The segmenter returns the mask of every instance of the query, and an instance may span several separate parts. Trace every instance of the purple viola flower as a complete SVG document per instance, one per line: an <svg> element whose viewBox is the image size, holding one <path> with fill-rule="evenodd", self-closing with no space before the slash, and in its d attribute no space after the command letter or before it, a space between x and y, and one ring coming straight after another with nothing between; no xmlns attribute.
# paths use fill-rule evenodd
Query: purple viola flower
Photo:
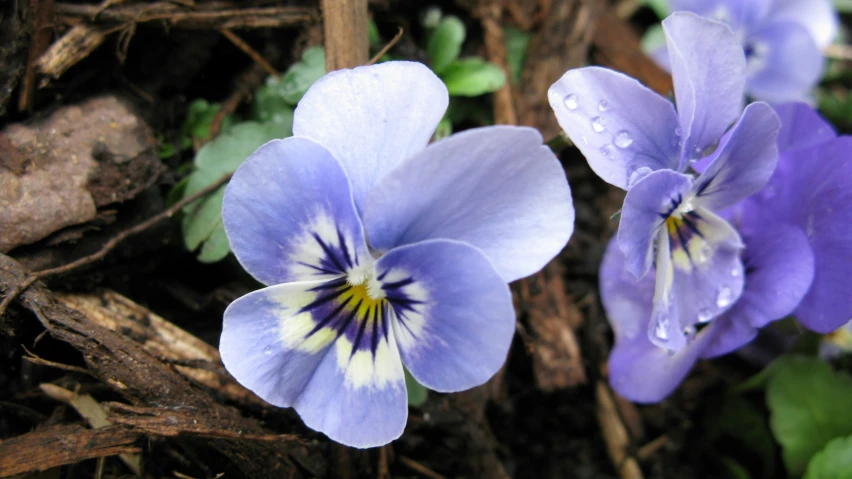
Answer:
<svg viewBox="0 0 852 479"><path fill-rule="evenodd" d="M822 51L834 38L838 31L838 18L830 0L671 0L671 11L689 11L730 25L736 33L747 58L747 81L746 92L755 99L772 102L807 101L814 86L819 82L824 66ZM653 53L654 58L664 67L670 67L663 47Z"/></svg>
<svg viewBox="0 0 852 479"><path fill-rule="evenodd" d="M549 91L550 101L560 124L587 159L592 169L608 183L628 190L622 211L617 240L628 269L637 278L642 278L656 265L654 304L648 333L651 343L676 352L686 345L684 329L715 319L738 299L743 289L742 239L732 226L714 212L733 205L760 189L769 180L777 161L776 135L780 125L777 116L766 103L755 103L742 110L746 60L735 36L728 26L687 12L675 13L663 22L672 62L677 112L671 102L621 73L593 66L569 71ZM695 179L690 168L698 160L710 163L705 172Z"/></svg>
<svg viewBox="0 0 852 479"><path fill-rule="evenodd" d="M538 271L563 248L572 233L574 214L569 187L561 166L534 128L499 126L469 130L426 146L449 102L446 87L427 67L415 62L392 62L329 73L310 88L296 109L292 138L272 141L261 147L236 171L224 194L223 221L234 253L248 272L268 287L239 298L226 309L220 349L224 365L239 382L273 405L295 408L306 425L348 446L369 447L388 443L402 434L408 412L403 364L422 385L440 392L460 391L486 382L504 363L516 324L508 283Z"/></svg>
<svg viewBox="0 0 852 479"><path fill-rule="evenodd" d="M742 295L729 310L701 329L687 326L682 333L687 342L685 347L673 353L652 343L644 332L652 319L654 280L650 275L638 280L626 268L623 254L612 239L604 257L600 272L601 299L615 334L615 345L609 359L609 377L613 388L624 397L639 402L657 402L669 395L685 377L698 359L715 357L735 350L751 341L762 326L792 314L808 327L823 332L839 327L852 315L852 299L843 284L852 273L852 195L847 186L852 179L852 163L848 157L852 137L836 137L832 128L805 104L789 104L776 107L783 125L778 137L780 156L775 174L762 190L727 210L724 214L740 233L745 245L742 256L745 267L745 283Z"/></svg>

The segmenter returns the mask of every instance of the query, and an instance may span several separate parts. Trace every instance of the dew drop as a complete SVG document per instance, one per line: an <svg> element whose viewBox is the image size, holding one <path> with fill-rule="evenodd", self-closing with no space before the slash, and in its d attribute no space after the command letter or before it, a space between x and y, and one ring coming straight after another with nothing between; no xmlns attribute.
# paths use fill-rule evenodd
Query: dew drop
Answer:
<svg viewBox="0 0 852 479"><path fill-rule="evenodd" d="M723 308L729 306L733 300L733 294L732 290L728 287L721 287L716 300L716 304L719 308Z"/></svg>
<svg viewBox="0 0 852 479"><path fill-rule="evenodd" d="M675 135L679 137L682 136L682 129L681 127L677 127L675 130Z"/></svg>
<svg viewBox="0 0 852 479"><path fill-rule="evenodd" d="M698 321L701 323L705 323L713 319L713 314L711 310L704 308L705 309L700 309L698 313Z"/></svg>
<svg viewBox="0 0 852 479"><path fill-rule="evenodd" d="M614 157L614 150L612 145L610 144L603 144L605 145L601 146L600 151L606 158L613 159Z"/></svg>
<svg viewBox="0 0 852 479"><path fill-rule="evenodd" d="M264 349L264 354L269 355L273 354L272 353L272 347L270 346L266 346Z"/></svg>
<svg viewBox="0 0 852 479"><path fill-rule="evenodd" d="M701 247L699 251L698 258L698 262L702 264L707 262L710 257L712 252L711 248L708 244L704 243Z"/></svg>
<svg viewBox="0 0 852 479"><path fill-rule="evenodd" d="M610 107L609 103L605 100L601 100L598 106L598 108L600 112L604 112L610 109Z"/></svg>
<svg viewBox="0 0 852 479"><path fill-rule="evenodd" d="M731 276L736 278L740 276L740 269L736 267L734 267L731 271Z"/></svg>
<svg viewBox="0 0 852 479"><path fill-rule="evenodd" d="M614 141L616 145L620 148L626 148L630 146L633 141L631 135L626 131L620 131L616 136Z"/></svg>
<svg viewBox="0 0 852 479"><path fill-rule="evenodd" d="M658 320L655 326L654 333L657 338L663 341L667 341L669 338L668 332L666 328L667 324L667 320Z"/></svg>
<svg viewBox="0 0 852 479"><path fill-rule="evenodd" d="M695 327L696 326L690 325L683 328L684 336L691 337L695 335L697 331Z"/></svg>
<svg viewBox="0 0 852 479"><path fill-rule="evenodd" d="M592 127L595 132L600 133L604 131L606 122L604 118L600 116L599 116L592 119Z"/></svg>
<svg viewBox="0 0 852 479"><path fill-rule="evenodd" d="M643 166L635 169L631 173L628 179L628 189L634 185L639 181L652 172L651 168Z"/></svg>
<svg viewBox="0 0 852 479"><path fill-rule="evenodd" d="M563 101L566 107L570 110L574 110L578 108L577 94L570 94L565 97Z"/></svg>

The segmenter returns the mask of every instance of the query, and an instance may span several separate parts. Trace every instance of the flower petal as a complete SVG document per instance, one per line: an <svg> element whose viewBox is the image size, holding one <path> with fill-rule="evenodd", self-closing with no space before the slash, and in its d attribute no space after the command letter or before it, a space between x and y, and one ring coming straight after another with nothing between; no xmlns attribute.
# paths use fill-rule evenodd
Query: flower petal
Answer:
<svg viewBox="0 0 852 479"><path fill-rule="evenodd" d="M688 374L709 338L704 331L677 352L671 352L652 343L647 334L647 326L650 320L655 286L654 275L650 274L638 280L624 267L625 259L623 254L612 240L604 255L600 271L600 292L603 305L615 335L615 344L608 361L609 380L612 387L620 395L635 402L657 402L669 395ZM705 331L713 327L715 323L707 327Z"/></svg>
<svg viewBox="0 0 852 479"><path fill-rule="evenodd" d="M852 269L852 190L848 187L852 174L852 163L849 159L849 153L852 149L852 137L843 136L816 146L791 151L783 155L777 172L762 193L750 197L744 208L743 224L759 230L780 221L788 221L806 232L815 258L815 272L812 286L794 314L808 328L821 333L827 333L843 325L852 317L852 297L849 293L847 285Z"/></svg>
<svg viewBox="0 0 852 479"><path fill-rule="evenodd" d="M719 141L722 135L740 115L743 108L746 65L743 49L734 33L727 25L703 18L689 12L676 12L663 21L671 63L678 111L684 138L683 161L700 158L706 150Z"/></svg>
<svg viewBox="0 0 852 479"><path fill-rule="evenodd" d="M696 204L712 210L719 210L738 202L756 192L765 186L775 170L778 159L778 150L776 144L776 136L780 127L780 121L772 109L766 103L758 102L749 105L740 120L734 127L718 150L711 155L712 159L704 173L695 181Z"/></svg>
<svg viewBox="0 0 852 479"><path fill-rule="evenodd" d="M573 231L574 213L570 190L563 170L553 153L544 145L538 132L530 127L495 126L469 130L439 141L395 170L378 183L368 198L364 210L364 223L372 247L381 251L429 239L453 239L471 244L484 252L507 283L538 271L564 247Z"/></svg>
<svg viewBox="0 0 852 479"><path fill-rule="evenodd" d="M604 180L625 190L642 170L677 169L680 157L679 139L676 133L679 127L677 115L671 102L658 95L632 78L618 72L598 67L589 67L570 70L549 88L548 97L560 125L587 159L592 169Z"/></svg>
<svg viewBox="0 0 852 479"><path fill-rule="evenodd" d="M811 90L816 86L822 74L824 63L821 50L804 26L790 22L771 24L750 34L745 41L745 48L752 53L748 59L747 92L756 99L772 102L799 101L807 101L810 97Z"/></svg>
<svg viewBox="0 0 852 479"><path fill-rule="evenodd" d="M231 304L226 311L220 349L225 367L239 382L273 405L295 408L307 426L324 433L337 442L356 447L369 447L388 443L402 433L407 416L404 376L393 332L387 325L387 316L353 298L358 295L342 278L325 282L319 281L281 284L250 293ZM353 335L373 339L364 347L354 346Z"/></svg>
<svg viewBox="0 0 852 479"><path fill-rule="evenodd" d="M707 358L723 355L738 348L752 340L758 329L773 321L783 318L792 313L810 288L814 273L814 259L806 235L798 228L785 224L777 224L762 229L743 233L746 248L744 254L746 281L742 296L732 308L714 321L726 325L717 332L713 343L701 356Z"/></svg>
<svg viewBox="0 0 852 479"><path fill-rule="evenodd" d="M831 0L773 0L766 22L781 22L785 21L799 23L807 29L815 40L817 45L821 49L829 45L837 35L839 27L839 19Z"/></svg>
<svg viewBox="0 0 852 479"><path fill-rule="evenodd" d="M346 175L337 161L326 149L305 138L289 138L284 140L274 140L262 146L238 168L226 189L222 213L225 229L233 251L244 268L259 281L269 284L337 277L358 266L361 258L368 257L361 224L354 207Z"/></svg>
<svg viewBox="0 0 852 479"><path fill-rule="evenodd" d="M395 61L330 73L315 83L301 100L295 112L293 131L295 136L307 137L326 147L340 162L350 179L356 207L361 210L366 196L375 183L403 161L425 148L448 106L448 92L442 81L422 63Z"/></svg>
<svg viewBox="0 0 852 479"><path fill-rule="evenodd" d="M817 145L834 139L837 135L832 125L819 115L813 108L806 104L793 102L773 106L781 122L781 128L778 135L777 142L780 155L793 150Z"/></svg>
<svg viewBox="0 0 852 479"><path fill-rule="evenodd" d="M727 222L706 209L697 208L679 217L670 217L660 235L666 236L658 241L658 251L656 265L657 284L649 329L649 337L655 344L676 351L683 346L682 330L695 324L709 322L730 308L741 295L744 285L744 268L740 258L743 245L739 235Z"/></svg>
<svg viewBox="0 0 852 479"><path fill-rule="evenodd" d="M397 320L392 323L404 364L416 380L430 389L442 392L461 391L484 383L498 371L505 361L515 328L515 315L508 287L484 255L474 247L461 242L446 240L431 240L391 250L377 262L376 272Z"/></svg>
<svg viewBox="0 0 852 479"><path fill-rule="evenodd" d="M637 278L645 275L652 265L653 243L659 230L665 223L667 219L681 204L692 186L692 181L689 176L669 170L661 170L652 173L640 180L627 193L622 210L617 239L619 246L626 256L627 267Z"/></svg>
<svg viewBox="0 0 852 479"><path fill-rule="evenodd" d="M671 0L671 11L690 11L707 18L731 25L734 30L745 29L758 25L766 16L773 0Z"/></svg>

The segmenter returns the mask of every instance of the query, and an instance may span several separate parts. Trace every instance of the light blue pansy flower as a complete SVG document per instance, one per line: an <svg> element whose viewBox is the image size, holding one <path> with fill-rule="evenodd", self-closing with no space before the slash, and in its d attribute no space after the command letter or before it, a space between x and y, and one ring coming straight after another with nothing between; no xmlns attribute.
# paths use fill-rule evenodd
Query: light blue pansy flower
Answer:
<svg viewBox="0 0 852 479"><path fill-rule="evenodd" d="M564 247L572 232L574 216L570 191L562 167L534 128L498 126L469 130L426 146L448 105L448 93L442 82L424 65L408 62L392 62L329 73L310 88L295 112L294 137L262 145L236 172L225 193L223 220L234 253L248 272L269 286L238 299L226 309L220 349L225 366L239 382L273 405L294 408L307 425L348 446L368 447L386 444L401 435L408 416L403 364L422 385L440 392L460 391L484 383L503 366L515 327L515 316L507 283L537 272Z"/></svg>

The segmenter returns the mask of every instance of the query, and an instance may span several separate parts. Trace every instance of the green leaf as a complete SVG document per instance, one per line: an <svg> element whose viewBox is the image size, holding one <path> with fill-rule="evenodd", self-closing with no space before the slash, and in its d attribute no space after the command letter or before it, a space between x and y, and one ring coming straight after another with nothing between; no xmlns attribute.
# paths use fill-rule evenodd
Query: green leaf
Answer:
<svg viewBox="0 0 852 479"><path fill-rule="evenodd" d="M647 6L655 12L660 19L666 18L669 14L669 7L668 0L639 0L638 3L643 6Z"/></svg>
<svg viewBox="0 0 852 479"><path fill-rule="evenodd" d="M453 129L451 120L445 115L440 121L433 136L433 142L449 136L452 134Z"/></svg>
<svg viewBox="0 0 852 479"><path fill-rule="evenodd" d="M478 96L486 93L490 93L502 88L506 81L506 77L502 69L491 63L479 57L472 57L456 61L449 65L440 76L445 83L451 96Z"/></svg>
<svg viewBox="0 0 852 479"><path fill-rule="evenodd" d="M415 407L420 407L425 403L428 397L428 389L413 378L407 369L404 369L406 388L407 389L408 405Z"/></svg>
<svg viewBox="0 0 852 479"><path fill-rule="evenodd" d="M265 123L278 123L286 131L280 136L284 137L292 135L292 127L294 110L292 106L285 96L282 85L282 80L274 77L268 77L264 85L259 88L255 93L252 104L252 119Z"/></svg>
<svg viewBox="0 0 852 479"><path fill-rule="evenodd" d="M246 122L238 124L201 148L196 155L194 162L195 169L189 176L183 188L183 198L189 196L212 184L226 174L234 171L260 146L270 140L281 137L281 124ZM210 262L224 258L229 249L221 222L221 212L224 189L223 185L215 192L188 205L184 210L182 225L185 246L192 252L201 247L198 259Z"/></svg>
<svg viewBox="0 0 852 479"><path fill-rule="evenodd" d="M451 63L457 59L466 35L465 27L462 21L458 18L454 16L446 16L441 21L429 37L426 50L431 60L431 66L434 72L440 75Z"/></svg>
<svg viewBox="0 0 852 479"><path fill-rule="evenodd" d="M529 43L532 35L529 33L510 26L504 28L504 35L506 51L506 61L514 84L520 83L523 66L526 56Z"/></svg>
<svg viewBox="0 0 852 479"><path fill-rule="evenodd" d="M827 444L826 447L816 454L809 463L803 479L852 479L852 436L848 436L834 439Z"/></svg>
<svg viewBox="0 0 852 479"><path fill-rule="evenodd" d="M810 459L833 439L852 434L852 410L849 406L852 395L852 379L844 373L836 373L825 363L817 359L798 356L792 356L769 378L766 395L767 403L771 413L770 424L776 438L782 447L782 456L790 474L798 475L803 473Z"/></svg>
<svg viewBox="0 0 852 479"><path fill-rule="evenodd" d="M661 47L665 47L666 43L665 34L660 23L648 28L641 40L641 47L644 52L650 53Z"/></svg>
<svg viewBox="0 0 852 479"><path fill-rule="evenodd" d="M221 218L218 223L207 240L202 247L197 257L198 260L203 263L211 263L219 261L225 258L230 251L230 245Z"/></svg>
<svg viewBox="0 0 852 479"><path fill-rule="evenodd" d="M380 34L377 26L374 20L371 17L368 21L368 42L371 47L378 49L382 47Z"/></svg>
<svg viewBox="0 0 852 479"><path fill-rule="evenodd" d="M277 86L279 93L284 100L291 105L296 105L311 85L324 75L326 74L325 63L325 53L323 48L318 46L306 48L302 55L302 61L292 64L280 79L271 81Z"/></svg>
<svg viewBox="0 0 852 479"><path fill-rule="evenodd" d="M198 142L206 141L210 135L210 130L213 121L221 106L217 103L210 103L204 99L197 99L191 102L187 110L187 115L182 129L181 142L181 148L185 149ZM219 132L225 132L230 126L233 120L229 114L224 118Z"/></svg>
<svg viewBox="0 0 852 479"><path fill-rule="evenodd" d="M848 13L852 12L852 0L834 0L834 6L837 11L841 13Z"/></svg>

